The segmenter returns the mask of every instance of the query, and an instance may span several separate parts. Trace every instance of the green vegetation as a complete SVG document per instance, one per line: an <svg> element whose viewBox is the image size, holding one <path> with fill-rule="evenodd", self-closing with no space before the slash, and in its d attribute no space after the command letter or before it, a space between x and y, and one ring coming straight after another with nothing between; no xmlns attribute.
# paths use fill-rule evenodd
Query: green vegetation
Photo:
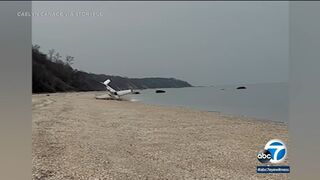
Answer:
<svg viewBox="0 0 320 180"><path fill-rule="evenodd" d="M32 87L33 93L55 92L78 91L100 91L105 90L105 86L101 83L107 79L111 79L111 86L117 90L128 89L135 89L158 88L170 88L191 87L191 85L187 82L172 78L130 78L118 76L114 76L102 74L98 74L88 73L83 71L79 71L71 67L72 63L76 60L71 56L66 56L65 60L60 59L62 58L60 54L54 50L50 50L48 54L45 54L40 51L40 46L34 45L32 48Z"/></svg>

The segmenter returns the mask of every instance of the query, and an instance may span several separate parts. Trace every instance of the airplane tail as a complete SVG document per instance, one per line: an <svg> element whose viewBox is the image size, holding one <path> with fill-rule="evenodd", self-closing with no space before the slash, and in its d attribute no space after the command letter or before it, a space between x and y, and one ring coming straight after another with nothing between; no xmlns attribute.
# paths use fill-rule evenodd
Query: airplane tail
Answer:
<svg viewBox="0 0 320 180"><path fill-rule="evenodd" d="M109 92L114 93L117 91L115 90L109 86L109 84L111 81L112 80L108 79L102 83L106 86L106 87Z"/></svg>
<svg viewBox="0 0 320 180"><path fill-rule="evenodd" d="M114 90L113 88L109 86L109 84L111 81L112 80L108 79L102 83L106 86L107 90L108 91L110 92L112 96L118 96L116 97L122 96L127 94L131 94L133 91L129 89L130 90L126 90L118 91Z"/></svg>
<svg viewBox="0 0 320 180"><path fill-rule="evenodd" d="M102 83L107 86L108 86L108 85L111 81L112 80L108 79Z"/></svg>

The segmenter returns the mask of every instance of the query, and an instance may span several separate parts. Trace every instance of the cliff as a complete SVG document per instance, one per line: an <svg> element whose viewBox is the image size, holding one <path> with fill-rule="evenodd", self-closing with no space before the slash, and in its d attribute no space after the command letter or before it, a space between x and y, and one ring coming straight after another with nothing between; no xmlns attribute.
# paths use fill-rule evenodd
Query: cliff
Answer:
<svg viewBox="0 0 320 180"><path fill-rule="evenodd" d="M105 90L105 86L100 83L107 79L111 79L110 85L117 90L128 89L136 89L159 88L170 88L191 87L191 85L187 82L173 78L163 78L159 77L143 78L131 78L101 74L95 74L77 70L72 68L70 64L61 60L57 59L53 60L48 58L46 54L41 53L38 48L33 47L32 52L32 89L33 93L56 92L79 91L100 91Z"/></svg>

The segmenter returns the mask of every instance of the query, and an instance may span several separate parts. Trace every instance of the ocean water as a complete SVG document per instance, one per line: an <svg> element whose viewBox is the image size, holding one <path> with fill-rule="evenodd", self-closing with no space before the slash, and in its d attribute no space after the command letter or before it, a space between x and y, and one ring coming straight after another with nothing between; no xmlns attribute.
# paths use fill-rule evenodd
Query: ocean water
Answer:
<svg viewBox="0 0 320 180"><path fill-rule="evenodd" d="M155 93L155 89L149 89L138 91L142 94L130 95L130 99L134 101L140 101L148 104L172 106L183 106L205 111L209 111L220 112L224 114L231 115L250 117L264 120L262 119L284 122L288 121L288 83L270 83L264 84L240 85L248 87L240 90L236 89L239 85L228 85L224 86L202 87L176 88L167 88L161 89L166 91L166 93Z"/></svg>

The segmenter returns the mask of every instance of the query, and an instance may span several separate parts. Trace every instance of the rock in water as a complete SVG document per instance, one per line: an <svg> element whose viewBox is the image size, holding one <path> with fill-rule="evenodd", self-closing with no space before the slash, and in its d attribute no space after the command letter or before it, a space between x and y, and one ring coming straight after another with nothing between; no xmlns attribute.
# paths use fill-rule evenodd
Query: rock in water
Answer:
<svg viewBox="0 0 320 180"><path fill-rule="evenodd" d="M237 87L237 89L248 89L244 86L239 86L241 87Z"/></svg>
<svg viewBox="0 0 320 180"><path fill-rule="evenodd" d="M167 91L161 90L157 90L154 92L159 93L165 93Z"/></svg>

